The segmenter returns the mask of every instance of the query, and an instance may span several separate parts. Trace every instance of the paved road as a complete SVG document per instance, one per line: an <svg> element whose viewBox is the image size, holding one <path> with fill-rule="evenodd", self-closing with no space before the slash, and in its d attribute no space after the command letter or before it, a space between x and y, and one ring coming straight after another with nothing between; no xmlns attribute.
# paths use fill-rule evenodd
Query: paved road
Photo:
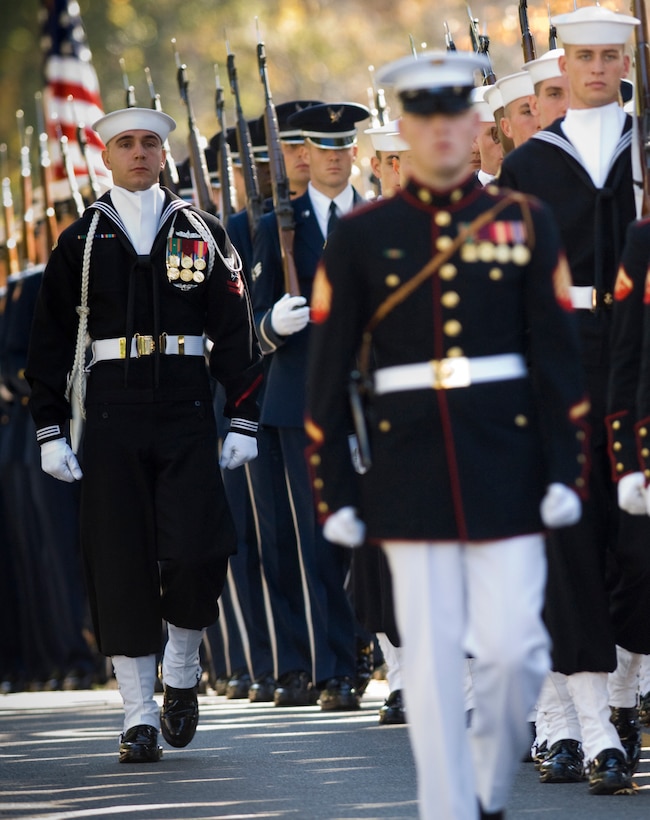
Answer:
<svg viewBox="0 0 650 820"><path fill-rule="evenodd" d="M327 714L314 707L282 709L208 695L200 697L201 719L195 741L183 751L166 747L160 764L130 766L117 764L117 742L121 721L121 703L117 690L0 695L0 817L21 820L75 820L83 818L134 818L144 820L287 818L297 820L415 820L417 813L413 764L405 727L379 727L376 712L387 692L385 681L372 681L358 713ZM508 820L650 820L650 735L645 735L646 745L636 782L638 789L634 796L590 797L586 784L540 785L533 764L522 764L508 812Z"/></svg>

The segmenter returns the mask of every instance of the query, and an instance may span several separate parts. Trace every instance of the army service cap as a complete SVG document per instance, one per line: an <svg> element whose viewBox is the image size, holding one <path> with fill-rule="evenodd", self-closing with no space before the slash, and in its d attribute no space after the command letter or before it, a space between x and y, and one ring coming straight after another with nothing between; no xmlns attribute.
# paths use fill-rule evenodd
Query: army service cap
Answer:
<svg viewBox="0 0 650 820"><path fill-rule="evenodd" d="M134 130L142 130L157 134L162 142L166 140L170 132L176 128L176 123L172 117L160 111L148 108L131 107L112 112L102 117L91 126L98 133L105 146L112 139L122 133Z"/></svg>
<svg viewBox="0 0 650 820"><path fill-rule="evenodd" d="M431 51L400 59L382 67L376 74L378 82L393 86L401 102L404 112L425 115L440 114L452 114L467 110L471 105L470 95L475 83L477 71L488 68L489 64L488 58L473 52L447 51Z"/></svg>
<svg viewBox="0 0 650 820"><path fill-rule="evenodd" d="M275 106L276 115L278 123L279 135L281 141L286 143L299 144L304 143L304 137L300 128L289 125L289 117L306 109L318 105L322 105L324 101L316 100L295 100L281 103ZM262 122L264 121L264 115L261 116Z"/></svg>
<svg viewBox="0 0 650 820"><path fill-rule="evenodd" d="M354 103L344 102L334 102L311 106L289 116L287 121L289 126L300 129L304 138L321 148L339 150L353 146L356 142L357 136L356 123L367 119L370 115L369 109L365 106Z"/></svg>
<svg viewBox="0 0 650 820"><path fill-rule="evenodd" d="M632 34L634 27L640 24L640 20L629 15L620 14L600 6L587 6L571 12L553 17L551 21L556 27L558 35L564 45L624 45Z"/></svg>

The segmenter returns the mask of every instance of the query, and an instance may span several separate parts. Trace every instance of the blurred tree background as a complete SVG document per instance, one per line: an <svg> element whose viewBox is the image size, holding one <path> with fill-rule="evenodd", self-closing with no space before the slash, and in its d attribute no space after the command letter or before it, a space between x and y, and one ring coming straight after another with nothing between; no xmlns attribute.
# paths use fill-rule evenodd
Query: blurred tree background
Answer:
<svg viewBox="0 0 650 820"><path fill-rule="evenodd" d="M411 52L410 37L417 49L445 49L444 22L448 25L458 49L470 49L468 6L458 0L201 0L78 0L106 112L126 105L119 60L124 59L129 81L135 88L138 106L150 106L144 70L148 65L164 109L180 123L170 142L176 159L187 157L186 113L178 92L172 42L175 37L179 54L188 69L189 91L200 132L208 138L217 131L214 101L215 82L214 67L217 63L225 94L227 123L234 124L234 107L226 70L226 37L235 56L244 113L249 119L262 113L264 101L256 60L257 21L266 49L271 87L275 103L294 98L319 98L327 101L348 100L367 104L371 64L377 67ZM35 123L34 93L43 86L38 0L3 0L0 34L0 142L8 142L10 158L17 159L19 150L15 111L24 108L27 122ZM471 11L490 40L492 64L497 77L519 70L523 61L517 3L512 0L473 0ZM540 56L548 49L548 9L545 0L529 0L529 22ZM573 0L552 0L550 10L555 14L573 10ZM395 116L399 110L388 95Z"/></svg>

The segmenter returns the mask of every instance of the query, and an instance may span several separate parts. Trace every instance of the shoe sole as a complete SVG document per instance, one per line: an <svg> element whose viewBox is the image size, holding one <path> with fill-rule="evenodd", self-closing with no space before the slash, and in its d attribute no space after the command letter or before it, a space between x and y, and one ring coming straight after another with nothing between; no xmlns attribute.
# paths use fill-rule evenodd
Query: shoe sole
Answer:
<svg viewBox="0 0 650 820"><path fill-rule="evenodd" d="M573 783L582 782L586 779L584 774L580 774L564 771L565 772L553 773L549 773L547 776L544 772L540 772L540 782L545 783Z"/></svg>
<svg viewBox="0 0 650 820"><path fill-rule="evenodd" d="M145 753L139 752L141 751L136 752L133 750L120 751L119 756L119 763L127 764L150 763L159 762L163 755L163 749L159 747L155 750L149 750Z"/></svg>
<svg viewBox="0 0 650 820"><path fill-rule="evenodd" d="M346 700L337 699L331 702L327 700L323 701L321 698L320 703L320 707L322 711L351 711L360 709L360 705L357 699L344 699Z"/></svg>

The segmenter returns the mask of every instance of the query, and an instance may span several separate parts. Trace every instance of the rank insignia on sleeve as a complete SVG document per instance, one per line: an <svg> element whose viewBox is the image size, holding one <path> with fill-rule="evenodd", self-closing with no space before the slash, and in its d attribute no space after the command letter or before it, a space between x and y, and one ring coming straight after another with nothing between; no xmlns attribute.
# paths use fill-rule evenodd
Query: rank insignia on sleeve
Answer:
<svg viewBox="0 0 650 820"><path fill-rule="evenodd" d="M332 290L331 284L328 280L324 265L319 264L314 281L310 310L310 319L316 323L322 323L328 318L331 306Z"/></svg>
<svg viewBox="0 0 650 820"><path fill-rule="evenodd" d="M614 297L616 301L622 301L633 291L633 282L622 265L619 268L615 282L614 291ZM647 294L647 284L646 286L646 296Z"/></svg>
<svg viewBox="0 0 650 820"><path fill-rule="evenodd" d="M557 302L566 310L572 310L571 293L570 289L572 282L570 270L568 263L564 254L560 254L559 259L553 274L553 285Z"/></svg>

